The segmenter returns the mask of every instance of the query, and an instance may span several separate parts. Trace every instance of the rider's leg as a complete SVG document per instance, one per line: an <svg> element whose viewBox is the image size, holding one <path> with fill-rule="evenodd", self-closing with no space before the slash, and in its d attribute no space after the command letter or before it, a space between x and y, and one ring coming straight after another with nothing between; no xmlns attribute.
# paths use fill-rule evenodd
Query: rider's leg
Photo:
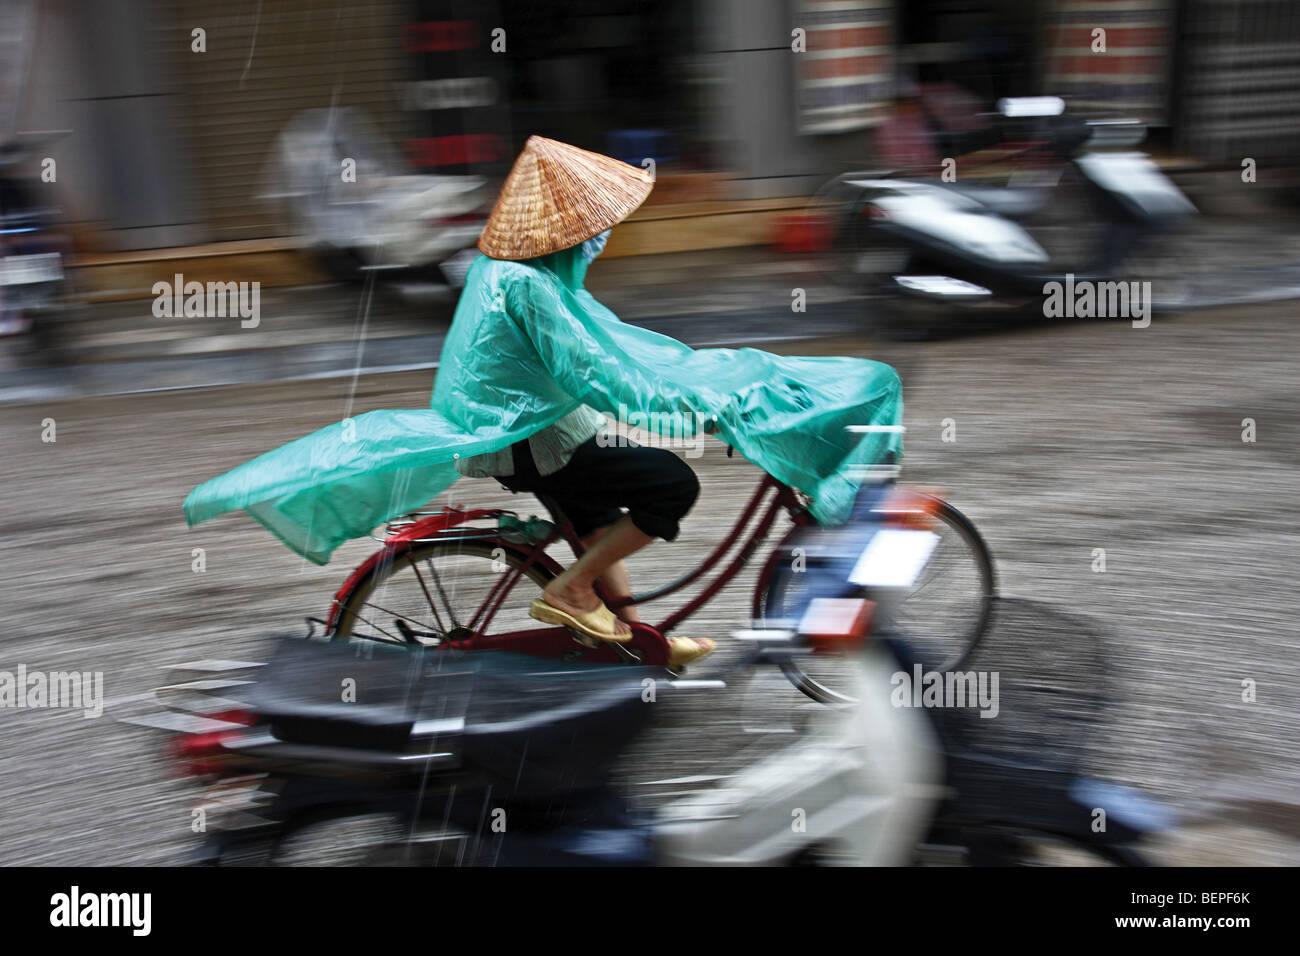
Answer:
<svg viewBox="0 0 1300 956"><path fill-rule="evenodd" d="M616 600L633 596L628 570L624 561L618 559L597 580L607 595ZM641 619L635 604L627 604L617 609L614 613L622 620L629 623L639 623ZM614 526L607 525L596 529L580 539L584 549L588 550Z"/></svg>
<svg viewBox="0 0 1300 956"><path fill-rule="evenodd" d="M572 615L598 610L602 605L592 586L596 580L610 575L611 592L627 590L626 570L620 561L658 537L670 541L677 537L680 522L698 497L699 483L690 466L670 451L634 445L603 445L594 438L575 449L567 465L546 477L520 467L525 456L516 454L516 475L501 479L510 489L532 491L551 498L572 522L580 538L595 538L590 548L570 567L545 588L542 601ZM630 631L624 619L614 624L615 632L625 634ZM601 527L610 529L596 538Z"/></svg>
<svg viewBox="0 0 1300 956"><path fill-rule="evenodd" d="M638 528L630 515L625 515L592 543L580 558L549 582L544 589L543 598L548 604L570 613L581 613L597 609L602 603L592 588L596 580L611 574L622 576L624 586L628 584L626 570L621 560L653 542L654 537ZM616 623L616 630L622 634L630 631L625 618ZM611 590L617 590L611 581Z"/></svg>
<svg viewBox="0 0 1300 956"><path fill-rule="evenodd" d="M711 653L716 646L713 640L704 638L669 637L668 642L670 651L669 667L680 668ZM597 580L608 597L617 599L632 596L631 585L625 562L618 559ZM629 624L642 621L635 604L629 604L616 609L615 614L620 620ZM605 525L580 538L585 550L593 547L613 526Z"/></svg>

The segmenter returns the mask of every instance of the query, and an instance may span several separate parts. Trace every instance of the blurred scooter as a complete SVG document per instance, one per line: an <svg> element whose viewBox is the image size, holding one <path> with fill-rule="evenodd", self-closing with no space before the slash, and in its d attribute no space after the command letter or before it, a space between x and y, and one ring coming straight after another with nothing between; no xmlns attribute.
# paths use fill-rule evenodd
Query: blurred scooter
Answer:
<svg viewBox="0 0 1300 956"><path fill-rule="evenodd" d="M64 261L71 246L67 237L61 230L59 210L50 199L51 188L40 183L30 168L38 147L48 139L27 135L0 144L0 335L31 334L40 345L52 334L49 320L54 313L70 302Z"/></svg>
<svg viewBox="0 0 1300 956"><path fill-rule="evenodd" d="M821 191L839 205L831 241L840 258L839 278L860 291L883 296L897 314L897 330L923 334L930 325L994 310L1005 311L1042 302L1046 283L1108 282L1125 278L1126 267L1150 239L1197 210L1146 154L1125 149L1142 141L1146 129L1135 121L1088 121L1064 115L1064 102L1053 96L1001 100L998 111L1022 136L1036 142L1027 152L1049 164L1015 185L993 186L964 181L960 169L951 181L866 172L841 175ZM1096 236L1091 249L1077 251L1074 259L1057 262L1022 223L1053 207L1060 197L1059 183L1068 169L1083 187L1088 203L1088 222L1069 221L1063 231ZM1167 302L1178 302L1177 290L1154 289Z"/></svg>
<svg viewBox="0 0 1300 956"><path fill-rule="evenodd" d="M333 276L352 282L371 272L409 272L417 270L436 274L455 290L462 285L494 196L485 178L470 176L407 174L377 133L352 109L312 109L296 115L278 137L269 166L269 184L264 196L282 203L295 234L302 237L308 250Z"/></svg>
<svg viewBox="0 0 1300 956"><path fill-rule="evenodd" d="M284 640L264 671L195 673L156 692L173 711L143 723L177 732L172 749L184 770L205 782L203 863L278 862L293 858L315 827L328 823L386 820L362 862L470 865L821 865L983 864L1029 861L1042 840L1058 840L1106 862L1140 863L1139 840L1168 824L1162 808L1135 792L1082 778L1071 771L980 755L935 710L899 705L896 685L916 663L891 622L934 548L934 532L888 525L879 508L897 469L884 465L863 488L846 525L807 531L806 564L789 618L743 634L752 650L730 673L752 675L806 653L841 653L856 661L850 704L820 707L794 743L710 787L680 798L652 818L636 813L611 781L613 765L652 719L654 703L680 694L718 691L724 680L685 680L663 669L636 665L585 665L485 650L471 653L436 647ZM1098 805L1108 812L1108 827L1093 827Z"/></svg>

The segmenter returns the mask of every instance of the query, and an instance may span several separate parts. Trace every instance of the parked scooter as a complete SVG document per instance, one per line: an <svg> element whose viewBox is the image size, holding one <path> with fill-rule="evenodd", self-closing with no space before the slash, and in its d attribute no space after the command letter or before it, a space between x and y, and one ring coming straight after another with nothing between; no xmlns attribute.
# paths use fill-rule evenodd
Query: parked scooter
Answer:
<svg viewBox="0 0 1300 956"><path fill-rule="evenodd" d="M675 801L652 819L637 813L610 780L614 762L653 719L654 704L688 692L714 692L726 686L722 679L688 680L660 668L635 665L586 665L498 652L464 653L447 648L285 640L265 669L200 675L159 690L183 709L147 723L180 732L172 748L186 770L205 782L205 863L289 860L318 823L380 821L381 838L366 862L472 865L822 864L999 863L1024 861L1043 840L1058 840L1108 862L1140 863L1139 840L1169 823L1162 808L1133 791L1085 780L1066 768L1014 763L973 749L941 711L896 705L897 677L916 664L892 624L899 602L929 560L933 532L883 525L875 506L887 485L865 485L847 525L808 532L801 583L787 619L744 634L753 651L729 673L750 675L804 653L847 653L856 661L849 706L820 707L795 742L715 786ZM1098 805L1109 814L1103 831L1094 827Z"/></svg>
<svg viewBox="0 0 1300 956"><path fill-rule="evenodd" d="M38 344L49 344L52 335L51 318L72 301L66 274L66 259L71 243L61 229L59 211L50 198L52 190L35 179L31 168L37 155L34 151L42 141L27 135L0 145L0 335L31 334Z"/></svg>
<svg viewBox="0 0 1300 956"><path fill-rule="evenodd" d="M923 179L868 172L843 174L822 192L839 205L832 241L841 258L842 277L860 291L886 297L896 331L922 334L939 321L967 319L994 310L1002 312L1043 303L1047 283L1110 282L1151 277L1127 274L1134 258L1153 238L1196 210L1192 204L1147 155L1127 149L1143 140L1146 128L1134 121L1088 121L1064 115L1064 102L1054 96L1001 100L998 111L1018 128L1018 135L1036 143L1028 152L1049 162L1015 185L991 186L963 181L960 165L952 168L955 179ZM1024 224L1055 205L1065 177L1080 185L1087 201L1089 222L1067 222L1063 232L1092 236L1092 248L1053 257ZM1181 291L1157 282L1151 292L1162 305L1179 303Z"/></svg>
<svg viewBox="0 0 1300 956"><path fill-rule="evenodd" d="M266 198L280 201L293 229L324 268L339 279L356 280L371 272L430 272L457 290L462 284L494 195L486 179L470 176L408 174L371 126L351 109L311 109L295 116L278 138L269 165Z"/></svg>

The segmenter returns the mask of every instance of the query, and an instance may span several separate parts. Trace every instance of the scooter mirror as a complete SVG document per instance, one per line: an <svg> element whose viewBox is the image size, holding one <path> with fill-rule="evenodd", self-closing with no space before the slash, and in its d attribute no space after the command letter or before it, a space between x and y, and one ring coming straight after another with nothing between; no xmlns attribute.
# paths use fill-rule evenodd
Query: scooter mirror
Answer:
<svg viewBox="0 0 1300 956"><path fill-rule="evenodd" d="M1148 130L1145 124L1135 119L1124 119L1122 120L1092 120L1087 123L1091 135L1087 142L1088 148L1115 147L1129 147L1139 145L1146 137Z"/></svg>
<svg viewBox="0 0 1300 956"><path fill-rule="evenodd" d="M1063 114L1065 109L1065 102L1061 97L1044 96L1042 97L1026 97L1004 98L999 100L997 105L999 113L1010 118L1052 116L1058 116Z"/></svg>

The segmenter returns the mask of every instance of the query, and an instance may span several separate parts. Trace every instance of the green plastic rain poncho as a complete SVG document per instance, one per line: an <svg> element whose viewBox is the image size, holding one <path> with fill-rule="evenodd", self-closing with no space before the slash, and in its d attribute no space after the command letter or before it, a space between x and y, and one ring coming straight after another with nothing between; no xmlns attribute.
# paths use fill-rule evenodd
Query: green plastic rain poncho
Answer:
<svg viewBox="0 0 1300 956"><path fill-rule="evenodd" d="M644 414L653 430L666 431L711 415L709 430L776 478L809 494L815 518L830 525L846 518L856 487L852 466L876 461L901 446L897 433L854 434L844 430L850 424L895 425L901 421L901 386L892 367L864 359L783 357L752 349L692 349L665 335L625 324L584 290L583 281L592 254L591 241L522 263L479 256L471 267L445 342L429 409L373 411L327 427L267 453L194 489L183 505L190 525L242 507L294 551L321 565L342 542L367 534L389 518L420 508L457 479L454 458L499 450L549 425L584 403L606 414Z"/></svg>

